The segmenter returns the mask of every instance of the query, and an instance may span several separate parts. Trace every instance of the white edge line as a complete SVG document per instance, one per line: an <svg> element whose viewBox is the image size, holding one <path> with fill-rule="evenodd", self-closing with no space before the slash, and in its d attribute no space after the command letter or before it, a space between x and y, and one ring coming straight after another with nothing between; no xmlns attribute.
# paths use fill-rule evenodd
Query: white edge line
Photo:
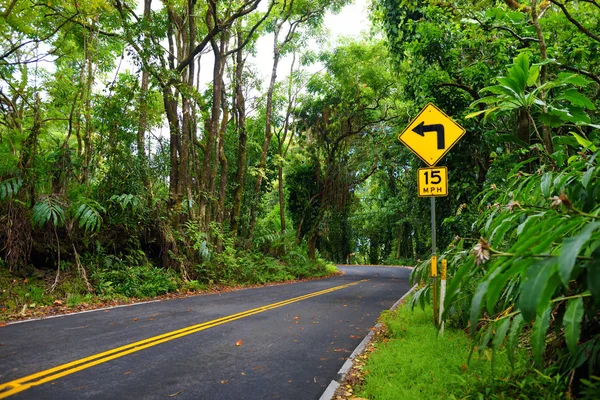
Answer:
<svg viewBox="0 0 600 400"><path fill-rule="evenodd" d="M160 302L163 300L149 300L151 301L139 302L133 303L95 309L76 312L64 314L45 316L47 317L33 318L24 320L8 322L5 326L37 321L58 318L87 313L102 311L119 308L128 307L152 303Z"/></svg>
<svg viewBox="0 0 600 400"><path fill-rule="evenodd" d="M340 386L340 382L344 379L346 375L352 366L354 358L364 351L365 348L374 335L374 331L370 330L366 336L355 349L340 369L337 374L336 380L332 380L324 392L318 400L332 400L336 390ZM391 306L390 311L395 310L402 302L409 295L418 287L414 285L397 301ZM381 323L377 323L374 328L377 329L381 326Z"/></svg>

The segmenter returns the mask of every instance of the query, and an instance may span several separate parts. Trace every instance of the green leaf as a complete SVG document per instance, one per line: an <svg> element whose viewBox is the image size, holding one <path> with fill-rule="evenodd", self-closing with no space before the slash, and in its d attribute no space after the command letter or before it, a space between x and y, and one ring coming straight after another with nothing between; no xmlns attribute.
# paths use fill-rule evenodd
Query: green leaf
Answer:
<svg viewBox="0 0 600 400"><path fill-rule="evenodd" d="M551 172L547 172L542 176L541 183L541 187L542 193L544 197L548 197L551 195L552 181L552 172L550 171Z"/></svg>
<svg viewBox="0 0 600 400"><path fill-rule="evenodd" d="M500 246L504 237L506 233L513 225L513 221L518 215L513 215L502 220L501 224L495 228L490 236L489 240L493 248L495 248Z"/></svg>
<svg viewBox="0 0 600 400"><path fill-rule="evenodd" d="M509 269L493 278L490 283L486 298L487 298L486 306L488 313L493 314L495 305L503 290L506 283L512 278L521 275L523 270L524 270L535 261L531 258L525 259L518 258L507 262L511 265Z"/></svg>
<svg viewBox="0 0 600 400"><path fill-rule="evenodd" d="M563 320L564 332L565 340L570 351L573 355L576 353L581 331L581 321L584 313L583 300L580 296L579 298L569 300L568 305Z"/></svg>
<svg viewBox="0 0 600 400"><path fill-rule="evenodd" d="M595 110L596 108L595 106L587 97L580 93L576 89L572 88L564 90L561 94L559 98L563 98L575 105L584 107L589 110Z"/></svg>
<svg viewBox="0 0 600 400"><path fill-rule="evenodd" d="M535 363L539 369L543 366L543 358L542 358L546 343L545 344L546 335L549 325L550 316L552 308L550 304L542 314L537 316L533 326L533 330L531 340Z"/></svg>
<svg viewBox="0 0 600 400"><path fill-rule="evenodd" d="M525 320L529 322L535 317L538 306L548 286L553 283L550 278L556 273L557 267L555 258L549 258L537 262L529 267L526 272L525 280L521 284L518 306L522 313Z"/></svg>
<svg viewBox="0 0 600 400"><path fill-rule="evenodd" d="M476 329L477 323L480 313L482 305L483 299L487 293L490 282L500 273L500 269L496 269L490 273L487 280L482 281L478 286L472 298L471 307L470 319L471 333L474 334Z"/></svg>
<svg viewBox="0 0 600 400"><path fill-rule="evenodd" d="M508 330L510 326L511 322L510 318L505 318L496 331L496 333L493 340L492 345L492 346L495 353L498 349L503 343L506 336Z"/></svg>
<svg viewBox="0 0 600 400"><path fill-rule="evenodd" d="M586 266L586 280L587 288L592 294L596 298L600 298L600 249L596 249L592 255L593 261Z"/></svg>
<svg viewBox="0 0 600 400"><path fill-rule="evenodd" d="M527 86L531 86L535 85L539 76L541 70L541 66L539 65L533 65L529 68L529 72L527 80Z"/></svg>
<svg viewBox="0 0 600 400"><path fill-rule="evenodd" d="M596 153L597 149L592 142L586 139L574 132L570 132L571 134L584 149L588 149Z"/></svg>
<svg viewBox="0 0 600 400"><path fill-rule="evenodd" d="M578 235L564 239L563 242L558 260L559 264L559 274L563 284L567 287L571 278L572 271L575 265L577 257L580 253L581 249L590 238L593 232L600 226L600 222L592 222L585 226Z"/></svg>
<svg viewBox="0 0 600 400"><path fill-rule="evenodd" d="M563 72L558 74L557 81L558 82L563 84L566 83L572 84L572 85L581 87L586 86L591 82L580 75L572 73Z"/></svg>
<svg viewBox="0 0 600 400"><path fill-rule="evenodd" d="M589 169L583 174L582 180L582 184L585 189L587 189L592 177L593 177L596 172L596 168L593 168L593 167Z"/></svg>
<svg viewBox="0 0 600 400"><path fill-rule="evenodd" d="M519 335L522 330L525 321L524 320L522 314L518 314L513 318L508 337L507 344L508 356L512 366L514 363L514 351L518 342Z"/></svg>

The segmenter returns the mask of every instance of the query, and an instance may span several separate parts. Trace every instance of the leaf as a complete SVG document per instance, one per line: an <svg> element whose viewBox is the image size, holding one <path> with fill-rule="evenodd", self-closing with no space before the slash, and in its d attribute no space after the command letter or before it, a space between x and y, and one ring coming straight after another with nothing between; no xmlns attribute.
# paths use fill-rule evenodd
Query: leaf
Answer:
<svg viewBox="0 0 600 400"><path fill-rule="evenodd" d="M494 277L500 273L500 269L496 269L490 273L487 279L481 282L478 286L472 298L470 318L471 334L474 334L477 326L477 323L482 305L483 300L488 290L489 285L491 281Z"/></svg>
<svg viewBox="0 0 600 400"><path fill-rule="evenodd" d="M535 363L540 369L543 365L542 360L542 356L545 349L545 345L546 333L548 329L550 317L552 307L550 304L543 313L543 314L537 317L534 323L533 328L532 336L531 340Z"/></svg>
<svg viewBox="0 0 600 400"><path fill-rule="evenodd" d="M511 365L514 365L514 351L518 342L519 335L522 330L524 324L524 320L522 314L517 314L513 319L511 325L510 330L508 335L507 346L509 360L511 363Z"/></svg>
<svg viewBox="0 0 600 400"><path fill-rule="evenodd" d="M564 239L561 249L561 252L558 259L559 265L559 274L563 284L567 287L571 278L572 271L575 265L577 257L581 249L590 238L593 232L600 226L600 221L587 224L578 235Z"/></svg>
<svg viewBox="0 0 600 400"><path fill-rule="evenodd" d="M583 175L582 180L582 184L585 189L587 189L592 177L594 176L596 168L591 168L590 169L586 171Z"/></svg>
<svg viewBox="0 0 600 400"><path fill-rule="evenodd" d="M586 279L587 288L592 294L596 298L600 298L600 249L598 249L592 254L593 261L589 264L588 264L586 269L587 281Z"/></svg>
<svg viewBox="0 0 600 400"><path fill-rule="evenodd" d="M552 181L552 172L547 172L542 176L541 183L541 187L542 193L544 197L548 197L551 195Z"/></svg>
<svg viewBox="0 0 600 400"><path fill-rule="evenodd" d="M235 344L237 345L235 346L241 346L243 345L243 341L242 340L238 340Z"/></svg>
<svg viewBox="0 0 600 400"><path fill-rule="evenodd" d="M509 269L497 276L491 281L487 294L487 307L488 313L493 314L495 305L507 281L516 276L521 275L523 270L527 268L534 260L530 258L526 259L522 259L518 258L513 261Z"/></svg>
<svg viewBox="0 0 600 400"><path fill-rule="evenodd" d="M580 93L576 89L572 88L571 89L567 89L562 92L560 98L563 98L575 105L587 108L589 110L595 110L596 108L594 105L587 97Z"/></svg>
<svg viewBox="0 0 600 400"><path fill-rule="evenodd" d="M532 65L529 69L529 71L527 81L527 86L531 86L535 85L539 76L541 70L541 66L539 65Z"/></svg>
<svg viewBox="0 0 600 400"><path fill-rule="evenodd" d="M496 352L503 343L511 323L511 319L506 317L497 329L492 344L493 351Z"/></svg>
<svg viewBox="0 0 600 400"><path fill-rule="evenodd" d="M563 319L564 333L566 343L572 355L576 353L581 331L581 322L584 312L583 303L583 299L580 297L575 299L569 300L566 312Z"/></svg>
<svg viewBox="0 0 600 400"><path fill-rule="evenodd" d="M535 263L527 269L525 279L521 284L518 306L522 313L525 320L530 322L535 317L538 305L544 293L551 282L551 278L556 272L557 267L555 258L548 258Z"/></svg>
<svg viewBox="0 0 600 400"><path fill-rule="evenodd" d="M574 132L570 132L571 134L584 149L588 149L596 153L597 149L592 142L586 139L578 134Z"/></svg>

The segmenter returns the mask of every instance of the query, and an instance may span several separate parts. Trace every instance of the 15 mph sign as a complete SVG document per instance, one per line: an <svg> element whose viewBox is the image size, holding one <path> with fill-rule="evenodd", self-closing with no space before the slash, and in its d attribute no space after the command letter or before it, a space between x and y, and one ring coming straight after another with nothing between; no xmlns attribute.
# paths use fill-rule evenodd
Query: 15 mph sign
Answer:
<svg viewBox="0 0 600 400"><path fill-rule="evenodd" d="M442 197L448 195L448 171L446 166L441 167L423 168L418 169L418 195L421 197Z"/></svg>
<svg viewBox="0 0 600 400"><path fill-rule="evenodd" d="M433 104L429 103L417 116L399 136L398 139L404 144L428 165L432 167L436 165L465 133L465 129L458 124Z"/></svg>

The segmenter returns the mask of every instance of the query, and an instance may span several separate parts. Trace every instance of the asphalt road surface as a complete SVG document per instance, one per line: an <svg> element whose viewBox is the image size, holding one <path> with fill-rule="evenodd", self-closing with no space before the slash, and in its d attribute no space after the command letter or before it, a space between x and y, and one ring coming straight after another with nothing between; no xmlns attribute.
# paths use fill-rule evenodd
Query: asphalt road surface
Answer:
<svg viewBox="0 0 600 400"><path fill-rule="evenodd" d="M381 311L388 309L409 289L409 269L380 267L341 267L345 274L334 278L163 301L16 324L0 328L0 398L35 399L318 399L346 359L374 325Z"/></svg>

